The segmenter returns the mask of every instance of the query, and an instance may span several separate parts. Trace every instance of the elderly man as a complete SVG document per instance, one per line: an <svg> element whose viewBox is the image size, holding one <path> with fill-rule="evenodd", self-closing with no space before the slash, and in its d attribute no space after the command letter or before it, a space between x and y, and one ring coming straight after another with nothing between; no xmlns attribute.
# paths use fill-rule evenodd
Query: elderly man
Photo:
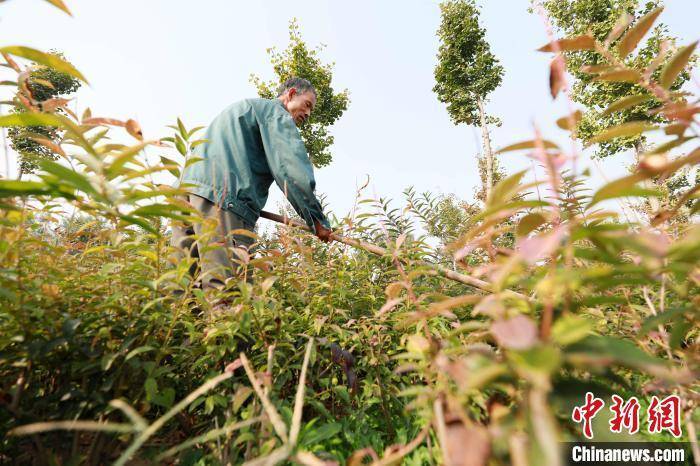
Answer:
<svg viewBox="0 0 700 466"><path fill-rule="evenodd" d="M297 212L321 240L328 241L331 233L329 224L314 193L315 183L312 166L297 127L306 121L313 111L317 98L315 90L309 81L299 78L291 78L281 85L276 99L248 99L232 104L213 120L206 132L206 143L196 147L193 155L203 159L184 169L181 185L189 193L188 202L206 218L217 218L219 227L217 236L204 242L202 238L203 224L177 224L173 226L172 244L182 250L189 248L199 259L203 288L222 287L237 269L229 248L219 246L233 246L249 248L254 241L251 237L230 232L242 229L252 231L266 202L271 184L275 181ZM193 234L199 239L194 245Z"/></svg>

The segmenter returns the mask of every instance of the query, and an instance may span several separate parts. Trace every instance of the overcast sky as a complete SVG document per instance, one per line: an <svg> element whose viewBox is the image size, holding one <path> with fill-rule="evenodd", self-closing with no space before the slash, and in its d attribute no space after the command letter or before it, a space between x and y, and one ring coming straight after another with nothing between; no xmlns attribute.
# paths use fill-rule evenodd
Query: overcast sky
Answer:
<svg viewBox="0 0 700 466"><path fill-rule="evenodd" d="M188 126L205 125L231 102L257 94L248 79L251 73L272 77L266 48L287 46L289 21L296 16L304 38L309 45L326 44L322 59L336 62L333 86L350 89L350 107L332 130L335 137L333 164L316 172L317 190L326 195L330 208L341 216L351 209L356 188L369 175L368 195L396 198L411 184L420 192L451 193L470 200L478 181L474 155L478 152L479 133L469 127L452 125L444 107L432 91L438 41L435 35L440 19L437 0L276 1L198 0L64 0L75 16L71 18L40 0L12 0L0 4L0 44L62 50L92 84L78 93L77 108L92 107L93 115L138 119L147 138L159 138L170 132L165 126L180 116ZM502 86L493 93L487 110L502 119L503 126L492 130L495 148L533 137L533 123L539 126L546 137L566 144L566 134L552 123L567 112L564 100L552 102L548 92L548 56L534 51L548 41L541 17L527 13L528 0L482 0L482 21L493 50L506 69ZM700 0L669 0L661 18L684 45L698 38L697 20L700 16ZM622 155L599 164L607 177L623 174L631 157ZM502 161L509 173L532 165L522 155L505 155ZM274 209L281 195L275 188L267 207ZM592 165L593 173L600 177L598 167Z"/></svg>

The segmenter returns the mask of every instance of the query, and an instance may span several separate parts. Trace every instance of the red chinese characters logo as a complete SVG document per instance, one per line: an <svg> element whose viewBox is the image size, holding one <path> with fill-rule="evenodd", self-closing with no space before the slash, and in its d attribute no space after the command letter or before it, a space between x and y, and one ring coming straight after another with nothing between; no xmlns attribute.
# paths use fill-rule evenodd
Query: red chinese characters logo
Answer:
<svg viewBox="0 0 700 466"><path fill-rule="evenodd" d="M612 398L613 403L610 409L613 413L613 417L609 422L611 432L618 433L622 432L623 428L627 429L630 435L639 432L639 413L640 405L636 397L632 397L626 403L619 395L613 395Z"/></svg>
<svg viewBox="0 0 700 466"><path fill-rule="evenodd" d="M594 396L591 392L586 392L585 401L584 405L575 407L572 413L572 418L574 422L579 423L583 422L583 433L586 438L591 439L593 438L592 425L592 420L598 412L602 409L605 404L603 400Z"/></svg>
<svg viewBox="0 0 700 466"><path fill-rule="evenodd" d="M666 431L678 439L682 434L680 419L681 415L680 411L681 399L676 395L671 395L661 400L656 396L652 397L647 412L647 429L650 434L657 434ZM636 397L632 397L626 400L617 395L612 395L612 404L609 408L613 415L609 421L610 432L621 433L625 430L630 434L637 434L640 429L640 403ZM583 423L582 430L584 436L589 439L593 438L592 420L606 404L603 400L594 396L592 392L586 392L584 405L574 407L572 414L572 420L577 423Z"/></svg>
<svg viewBox="0 0 700 466"><path fill-rule="evenodd" d="M682 432L680 425L680 398L676 395L671 395L660 401L657 396L653 396L647 413L648 417L648 429L649 433L660 433L665 430L669 432L676 438L680 437Z"/></svg>

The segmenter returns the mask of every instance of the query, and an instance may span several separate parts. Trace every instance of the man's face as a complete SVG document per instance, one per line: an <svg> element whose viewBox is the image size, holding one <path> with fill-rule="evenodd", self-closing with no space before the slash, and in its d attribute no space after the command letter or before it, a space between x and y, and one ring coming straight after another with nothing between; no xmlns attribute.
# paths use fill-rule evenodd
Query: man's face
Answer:
<svg viewBox="0 0 700 466"><path fill-rule="evenodd" d="M296 89L292 88L288 92L287 98L285 104L286 109L291 115L298 127L307 120L311 114L316 104L316 96L313 92L309 91L298 93Z"/></svg>

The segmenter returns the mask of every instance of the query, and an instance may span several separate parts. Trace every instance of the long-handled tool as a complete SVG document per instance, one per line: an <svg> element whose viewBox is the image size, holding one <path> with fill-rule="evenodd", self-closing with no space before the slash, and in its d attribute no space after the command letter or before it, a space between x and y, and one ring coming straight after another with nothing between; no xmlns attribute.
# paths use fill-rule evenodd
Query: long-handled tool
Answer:
<svg viewBox="0 0 700 466"><path fill-rule="evenodd" d="M417 262L434 270L440 275L444 277L463 284L468 285L487 292L492 292L492 286L488 282L466 275L456 272L438 264L433 264L422 261ZM366 251L381 256L387 255L386 249L364 241L346 237L333 233L331 239ZM290 226L296 227L308 231L312 231L308 226L295 220L265 211L261 211L261 217ZM523 299L529 300L526 296L513 291L507 290L508 293Z"/></svg>

